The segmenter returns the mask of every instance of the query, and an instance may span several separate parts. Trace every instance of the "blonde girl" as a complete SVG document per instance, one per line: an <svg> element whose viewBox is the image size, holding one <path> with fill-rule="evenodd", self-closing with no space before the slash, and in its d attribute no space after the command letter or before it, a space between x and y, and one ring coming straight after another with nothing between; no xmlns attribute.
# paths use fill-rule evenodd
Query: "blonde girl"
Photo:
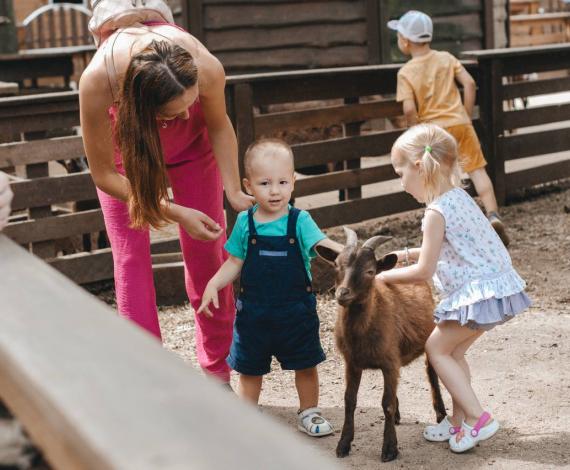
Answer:
<svg viewBox="0 0 570 470"><path fill-rule="evenodd" d="M463 452L472 448L480 441L490 438L499 430L499 424L488 412L484 411L471 385L471 376L465 353L484 332L512 318L529 307L530 301L524 292L525 283L514 269L508 252L477 204L460 186L456 142L450 134L436 125L421 124L411 128L396 141L391 152L392 165L400 178L405 191L427 206L422 224L423 239L421 248L397 252L399 259L412 258L417 264L380 273L377 280L387 283L409 283L429 280L432 276L441 299L434 313L436 327L426 343L426 349L430 361L453 399L453 415L438 424L425 428L424 437L430 441L449 441L452 452Z"/></svg>

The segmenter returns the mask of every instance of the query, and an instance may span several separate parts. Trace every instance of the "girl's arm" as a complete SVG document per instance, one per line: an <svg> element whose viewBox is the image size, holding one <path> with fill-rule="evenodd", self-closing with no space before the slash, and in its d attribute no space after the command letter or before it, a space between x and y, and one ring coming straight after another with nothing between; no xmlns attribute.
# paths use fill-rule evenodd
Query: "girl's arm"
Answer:
<svg viewBox="0 0 570 470"><path fill-rule="evenodd" d="M242 192L238 166L238 155L236 135L230 120L226 112L226 106L224 93L225 87L225 75L222 64L208 52L201 63L201 72L205 74L201 81L200 98L210 140L218 166L220 170L226 195L234 210L239 212L247 209L253 204L254 198Z"/></svg>
<svg viewBox="0 0 570 470"><path fill-rule="evenodd" d="M237 278L241 271L244 262L245 261L232 255L229 256L229 257L210 280L207 285L203 294L201 304L196 313L199 314L203 312L209 317L212 317L213 315L209 308L209 304L212 302L215 308L219 308L218 291L222 289Z"/></svg>
<svg viewBox="0 0 570 470"><path fill-rule="evenodd" d="M445 226L445 222L443 216L438 212L434 210L426 210L424 233L422 244L420 251L418 263L411 266L384 271L380 273L376 276L377 279L386 283L415 283L429 280L432 277L437 265L444 236Z"/></svg>
<svg viewBox="0 0 570 470"><path fill-rule="evenodd" d="M418 261L421 250L421 248L410 248L407 250L399 250L392 252L392 253L397 255L398 259L398 263L408 262L412 263L413 261L414 263ZM407 251L407 256L406 254Z"/></svg>
<svg viewBox="0 0 570 470"><path fill-rule="evenodd" d="M87 68L81 77L79 87L80 115L85 151L94 183L102 191L117 199L124 201L128 199L129 184L127 179L117 171L114 160L113 136L108 111L113 102L106 76L101 74L97 68ZM205 241L217 239L223 232L220 226L210 217L199 211L164 201L163 208L166 216L171 220L180 224L192 238Z"/></svg>
<svg viewBox="0 0 570 470"><path fill-rule="evenodd" d="M472 118L476 95L476 85L474 80L472 76L463 68L461 72L456 75L456 80L463 86L464 92L464 106L467 113L470 119Z"/></svg>

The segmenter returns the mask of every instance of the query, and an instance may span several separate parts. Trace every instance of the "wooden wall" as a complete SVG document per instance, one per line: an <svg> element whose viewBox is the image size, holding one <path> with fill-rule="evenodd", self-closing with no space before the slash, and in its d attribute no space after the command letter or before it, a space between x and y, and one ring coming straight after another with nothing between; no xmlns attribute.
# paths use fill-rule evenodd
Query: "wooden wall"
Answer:
<svg viewBox="0 0 570 470"><path fill-rule="evenodd" d="M493 0L264 0L186 0L184 6L188 28L220 59L229 73L256 72L350 66L384 63L402 60L395 47L395 34L387 29L386 22L410 9L421 9L434 17L436 30L434 46L455 52L491 47L493 32Z"/></svg>

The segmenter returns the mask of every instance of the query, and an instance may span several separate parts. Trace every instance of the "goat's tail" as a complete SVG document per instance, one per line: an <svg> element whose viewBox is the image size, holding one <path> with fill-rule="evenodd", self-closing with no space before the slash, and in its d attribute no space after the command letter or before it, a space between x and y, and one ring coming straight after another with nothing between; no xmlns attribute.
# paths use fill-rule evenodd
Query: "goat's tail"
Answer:
<svg viewBox="0 0 570 470"><path fill-rule="evenodd" d="M442 398L440 386L438 376L435 370L429 361L429 360L426 354L426 370L431 388L432 398L432 404L436 414L436 418L438 423L443 420L447 413L446 412L444 403Z"/></svg>

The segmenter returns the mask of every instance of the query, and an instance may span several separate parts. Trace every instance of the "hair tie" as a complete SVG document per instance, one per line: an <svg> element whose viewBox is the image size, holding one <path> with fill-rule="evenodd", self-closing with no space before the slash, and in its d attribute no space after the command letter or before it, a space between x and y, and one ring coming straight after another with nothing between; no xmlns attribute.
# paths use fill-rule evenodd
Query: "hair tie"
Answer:
<svg viewBox="0 0 570 470"><path fill-rule="evenodd" d="M432 150L431 146L427 145L425 147L425 151L431 154Z"/></svg>

